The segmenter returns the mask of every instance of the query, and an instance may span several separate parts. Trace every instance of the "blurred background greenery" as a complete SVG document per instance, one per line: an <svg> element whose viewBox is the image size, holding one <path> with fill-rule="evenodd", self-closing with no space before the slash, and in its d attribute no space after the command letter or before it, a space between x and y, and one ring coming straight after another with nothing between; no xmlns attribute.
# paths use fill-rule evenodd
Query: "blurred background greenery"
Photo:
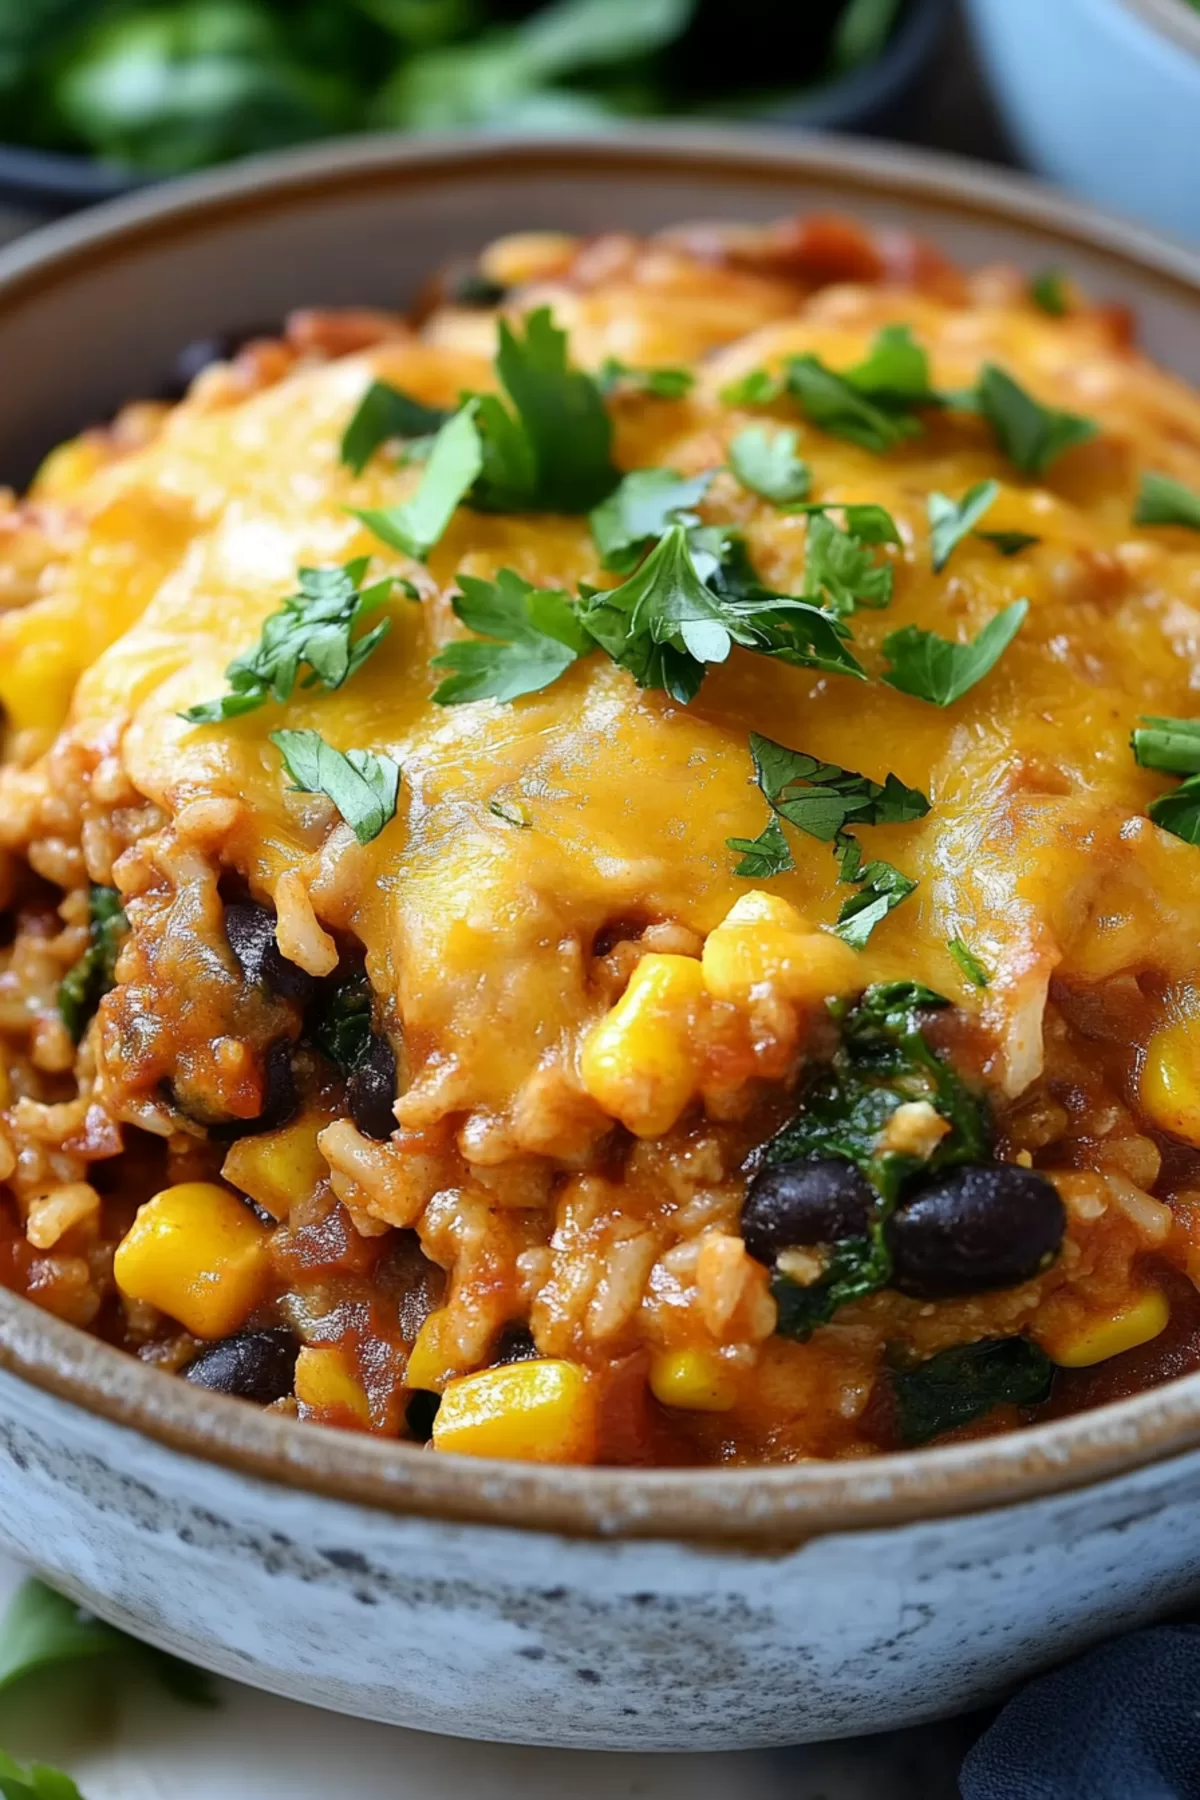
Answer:
<svg viewBox="0 0 1200 1800"><path fill-rule="evenodd" d="M766 116L786 97L818 89L880 57L898 25L906 0L618 0L557 0L548 5L519 0L187 0L147 5L131 0L0 0L0 140L44 149L91 154L138 175L171 174L298 142L369 129L433 130L492 124L554 128L657 115Z"/></svg>

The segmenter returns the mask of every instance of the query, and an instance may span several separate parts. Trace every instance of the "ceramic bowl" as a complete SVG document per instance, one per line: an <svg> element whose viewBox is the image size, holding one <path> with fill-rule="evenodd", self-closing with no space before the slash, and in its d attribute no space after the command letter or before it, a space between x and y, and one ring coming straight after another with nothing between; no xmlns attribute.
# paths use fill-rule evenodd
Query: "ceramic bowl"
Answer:
<svg viewBox="0 0 1200 1800"><path fill-rule="evenodd" d="M1200 185L1195 177L1200 158L1200 11L1187 0L966 0L988 78L1014 141L1029 165L1089 199L1200 241Z"/></svg>
<svg viewBox="0 0 1200 1800"><path fill-rule="evenodd" d="M1001 1438L851 1463L720 1471L547 1469L464 1460L274 1417L154 1371L0 1291L0 1543L102 1616L189 1659L268 1689L350 1713L458 1735L567 1746L696 1749L777 1744L913 1723L998 1697L1013 1680L1107 1633L1200 1595L1200 1375L1081 1416ZM929 235L958 260L1064 265L1095 294L1134 305L1155 354L1200 381L1200 258L1020 184L939 159L815 140L644 132L610 140L397 145L394 140L290 155L121 201L0 254L0 479L20 481L52 442L156 383L179 343L215 329L278 317L292 304L403 303L430 267L516 227L650 228L689 218L766 219L796 208L835 208Z"/></svg>

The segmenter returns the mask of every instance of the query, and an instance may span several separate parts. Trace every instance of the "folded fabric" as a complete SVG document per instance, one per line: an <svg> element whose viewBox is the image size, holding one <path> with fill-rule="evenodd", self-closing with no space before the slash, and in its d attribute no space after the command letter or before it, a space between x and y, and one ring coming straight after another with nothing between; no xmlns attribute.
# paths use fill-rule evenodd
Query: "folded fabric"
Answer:
<svg viewBox="0 0 1200 1800"><path fill-rule="evenodd" d="M961 1800L1200 1800L1200 1624L1175 1624L1140 1631L1104 1645L1064 1667L1032 1681L1004 1710L967 1755L960 1777Z"/></svg>

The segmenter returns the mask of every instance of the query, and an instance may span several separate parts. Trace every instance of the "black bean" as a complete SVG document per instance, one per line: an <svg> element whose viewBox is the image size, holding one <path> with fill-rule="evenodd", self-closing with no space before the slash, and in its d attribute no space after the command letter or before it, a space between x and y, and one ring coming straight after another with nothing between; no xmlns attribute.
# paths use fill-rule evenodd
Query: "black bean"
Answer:
<svg viewBox="0 0 1200 1800"><path fill-rule="evenodd" d="M441 1402L439 1394L423 1390L416 1390L407 1404L405 1415L406 1424L413 1437L422 1443L428 1442L432 1435L433 1427Z"/></svg>
<svg viewBox="0 0 1200 1800"><path fill-rule="evenodd" d="M318 985L314 978L282 955L275 940L276 918L272 911L253 902L235 902L225 907L225 928L229 945L248 983L265 986L280 997L306 1007L314 995Z"/></svg>
<svg viewBox="0 0 1200 1800"><path fill-rule="evenodd" d="M1034 1276L1059 1249L1066 1225L1065 1209L1053 1183L1036 1171L1009 1164L967 1165L947 1173L923 1189L887 1223L886 1238L894 1260L892 1285L906 1294L925 1299L939 1299L1016 1285Z"/></svg>
<svg viewBox="0 0 1200 1800"><path fill-rule="evenodd" d="M195 1385L266 1405L292 1394L299 1345L293 1334L285 1329L265 1329L241 1333L207 1345L183 1372L186 1379Z"/></svg>
<svg viewBox="0 0 1200 1800"><path fill-rule="evenodd" d="M742 1209L742 1236L751 1255L768 1266L787 1248L828 1244L867 1233L875 1202L874 1190L854 1165L841 1159L789 1161L764 1168L751 1180Z"/></svg>
<svg viewBox="0 0 1200 1800"><path fill-rule="evenodd" d="M497 1342L491 1361L491 1366L499 1366L539 1359L541 1355L527 1325L513 1322L504 1327Z"/></svg>
<svg viewBox="0 0 1200 1800"><path fill-rule="evenodd" d="M347 1079L346 1096L347 1104L355 1125L364 1135L380 1141L388 1139L398 1126L392 1107L396 1096L396 1066L394 1053L387 1039L373 1034L367 1052L356 1065Z"/></svg>
<svg viewBox="0 0 1200 1800"><path fill-rule="evenodd" d="M476 268L468 268L452 276L447 285L447 297L452 304L466 308L489 308L500 305L504 300L508 290L504 285L491 279Z"/></svg>

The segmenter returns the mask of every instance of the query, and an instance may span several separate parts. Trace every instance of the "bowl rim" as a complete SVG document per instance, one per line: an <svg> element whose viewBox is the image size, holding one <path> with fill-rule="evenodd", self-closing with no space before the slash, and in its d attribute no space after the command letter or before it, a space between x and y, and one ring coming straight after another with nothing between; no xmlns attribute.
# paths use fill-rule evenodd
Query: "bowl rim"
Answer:
<svg viewBox="0 0 1200 1800"><path fill-rule="evenodd" d="M1178 46L1200 57L1200 13L1190 4L1190 0L1121 0L1122 4L1160 37L1165 37Z"/></svg>
<svg viewBox="0 0 1200 1800"><path fill-rule="evenodd" d="M92 1416L130 1429L172 1450L251 1476L399 1514L585 1536L674 1539L761 1552L830 1532L888 1527L1005 1506L1094 1483L1200 1447L1200 1373L1084 1413L973 1442L849 1461L715 1470L580 1468L497 1463L432 1454L417 1446L309 1425L186 1385L0 1288L0 1370ZM797 178L819 179L836 206L869 196L1018 225L1046 239L1048 251L1100 252L1200 309L1200 252L1057 195L1037 184L934 153L800 134L655 126L608 136L495 134L422 140L362 139L285 152L136 193L18 240L0 252L0 320L92 264L112 262L151 238L165 244L248 212L305 206L312 193L379 185L452 183L510 172L685 174L758 181L785 194Z"/></svg>

